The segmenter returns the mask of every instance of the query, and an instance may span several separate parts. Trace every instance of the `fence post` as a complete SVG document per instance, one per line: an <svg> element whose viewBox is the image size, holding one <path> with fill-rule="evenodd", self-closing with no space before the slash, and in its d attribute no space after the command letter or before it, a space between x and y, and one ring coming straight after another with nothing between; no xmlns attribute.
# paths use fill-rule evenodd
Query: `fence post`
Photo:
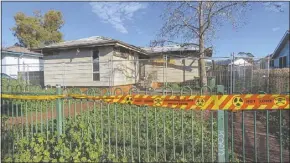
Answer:
<svg viewBox="0 0 290 163"><path fill-rule="evenodd" d="M57 120L57 130L58 138L61 134L62 136L62 119L63 121L62 117L63 119L62 114L62 108L63 110L62 105L63 107L62 102L62 98L61 100L60 98L56 100L56 114L57 118L56 116ZM57 95L61 95L62 93L61 87L60 85L56 85L56 93Z"/></svg>
<svg viewBox="0 0 290 163"><path fill-rule="evenodd" d="M228 139L227 120L227 114L226 112L222 110L218 110L218 162L227 162L228 160L228 147L227 143ZM223 94L224 92L224 86L222 85L217 85L217 94Z"/></svg>

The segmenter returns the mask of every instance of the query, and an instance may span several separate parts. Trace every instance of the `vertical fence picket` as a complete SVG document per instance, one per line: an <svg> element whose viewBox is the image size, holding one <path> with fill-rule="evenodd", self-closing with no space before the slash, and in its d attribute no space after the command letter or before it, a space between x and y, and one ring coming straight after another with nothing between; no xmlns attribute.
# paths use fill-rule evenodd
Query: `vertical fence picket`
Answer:
<svg viewBox="0 0 290 163"><path fill-rule="evenodd" d="M245 119L244 112L244 111L242 111L242 148L243 162L245 162L245 125L244 122L245 124L244 117Z"/></svg>
<svg viewBox="0 0 290 163"><path fill-rule="evenodd" d="M36 126L35 124L35 131L37 135L38 132L38 105L36 105L40 102L39 101L35 101L35 120L36 118L35 122Z"/></svg>
<svg viewBox="0 0 290 163"><path fill-rule="evenodd" d="M42 112L43 106L43 102L41 100L40 105L41 114L40 112L41 116L41 135L43 132L43 110Z"/></svg>
<svg viewBox="0 0 290 163"><path fill-rule="evenodd" d="M111 126L110 121L110 104L108 104L107 110L108 124L108 142L109 150L109 154L111 154L111 140L110 136L111 136L110 130Z"/></svg>
<svg viewBox="0 0 290 163"><path fill-rule="evenodd" d="M101 123L100 121L101 129L101 142L102 148L101 146L102 152L103 155L104 151L104 134L103 119L103 103L104 102L100 101L100 113L101 111L100 115L101 119L100 117Z"/></svg>
<svg viewBox="0 0 290 163"><path fill-rule="evenodd" d="M138 161L140 162L141 161L140 150L140 123L139 125L140 121L140 116L139 118L140 114L140 108L138 105L137 119L137 137L138 151Z"/></svg>
<svg viewBox="0 0 290 163"><path fill-rule="evenodd" d="M283 126L282 119L282 112L283 111L279 110L279 136L280 150L280 162L283 162L283 133L282 126L283 128L282 124Z"/></svg>
<svg viewBox="0 0 290 163"><path fill-rule="evenodd" d="M133 127L132 112L132 108L130 105L129 110L130 108L130 114L129 112L130 116L130 138L131 152L131 161L133 162L134 161L133 148Z"/></svg>
<svg viewBox="0 0 290 163"><path fill-rule="evenodd" d="M155 158L157 162L158 158L158 131L157 126L158 128L157 119L157 110L156 112L157 108L155 106L154 108L154 117L155 131Z"/></svg>
<svg viewBox="0 0 290 163"><path fill-rule="evenodd" d="M146 114L146 143L147 147L146 145L147 151L147 161L148 163L150 159L149 156L149 138L148 123L148 109L149 108L145 107L146 112L145 116Z"/></svg>
<svg viewBox="0 0 290 163"><path fill-rule="evenodd" d="M118 129L117 126L118 128L117 123L117 106L116 105L118 104L114 104L114 115L115 123L114 121L115 127L115 156L118 157Z"/></svg>
<svg viewBox="0 0 290 163"><path fill-rule="evenodd" d="M173 159L175 160L176 159L175 150L175 114L174 116L175 111L176 110L172 109L172 135L173 149Z"/></svg>
<svg viewBox="0 0 290 163"><path fill-rule="evenodd" d="M266 110L266 146L267 158L267 162L269 163L270 162L269 149L269 112L270 111Z"/></svg>
<svg viewBox="0 0 290 163"><path fill-rule="evenodd" d="M125 143L126 138L125 140L126 135L125 131L126 133L125 128L125 108L123 105L122 110L122 126L123 140L123 157L126 157L126 147L125 149L126 145L126 141Z"/></svg>
<svg viewBox="0 0 290 163"><path fill-rule="evenodd" d="M163 144L164 150L163 148L164 156L164 161L166 161L166 127L165 129L166 125L166 115L165 110L161 110L163 111Z"/></svg>
<svg viewBox="0 0 290 163"><path fill-rule="evenodd" d="M195 152L194 137L194 112L195 111L191 110L191 137L192 151L192 160L194 163L195 159Z"/></svg>
<svg viewBox="0 0 290 163"><path fill-rule="evenodd" d="M257 125L256 120L257 114L256 116L256 111L254 111L254 153L255 161L256 163L258 159L257 158L257 136L256 138L257 132L256 134L257 130L256 129Z"/></svg>
<svg viewBox="0 0 290 163"><path fill-rule="evenodd" d="M21 114L21 128L22 126L21 134L21 138L25 137L24 136L24 128L23 115L23 102L25 101L21 100L20 102L21 102L20 110Z"/></svg>

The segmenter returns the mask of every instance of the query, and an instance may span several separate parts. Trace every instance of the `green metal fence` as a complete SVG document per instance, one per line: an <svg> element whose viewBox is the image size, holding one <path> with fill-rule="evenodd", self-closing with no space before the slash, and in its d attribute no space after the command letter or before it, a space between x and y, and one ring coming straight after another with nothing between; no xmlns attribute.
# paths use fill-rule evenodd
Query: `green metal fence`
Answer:
<svg viewBox="0 0 290 163"><path fill-rule="evenodd" d="M275 157L277 152L273 152L273 142L278 141L274 145L278 147L279 162L290 161L285 153L289 151L289 118L285 115L290 111L277 111L278 115L270 118L270 111L265 111L267 116L260 116L257 121L257 111L236 113L224 111L210 111L178 110L163 108L116 104L110 104L100 101L95 101L84 99L75 99L65 98L54 100L24 100L2 99L2 119L6 118L2 123L2 158L7 158L16 161L23 161L25 156L38 155L40 144L44 146L41 152L50 154L40 156L42 158L29 158L33 160L44 160L60 162L65 161L89 161L100 161L147 162L179 161L200 162L251 161L273 161L270 157ZM48 94L81 93L80 89L74 89L51 88L46 90L35 87L8 87L5 93L10 93L27 95L32 94ZM263 122L262 117L266 118L265 124L266 148L261 147L260 131L257 130L257 122ZM88 89L85 94L92 95L103 95L110 92L109 90L93 89ZM245 118L248 113L253 115L253 126L247 129ZM182 87L180 94L189 96L193 91L188 87ZM278 126L278 133L271 128L271 122ZM115 89L112 94L124 94L121 89ZM254 135L253 142L247 136L251 131ZM97 156L89 152L96 149L100 151ZM163 88L163 94L170 93L170 88ZM149 89L145 94L155 94L154 89ZM137 90L131 89L128 94L138 94ZM217 87L215 93L224 91L222 87ZM248 143L254 143L254 147L248 150ZM23 154L22 149L29 150L30 154ZM207 93L214 94L209 87ZM72 155L66 156L68 151ZM267 160L262 160L264 155ZM34 145L28 145L30 141ZM59 138L55 141L54 136Z"/></svg>

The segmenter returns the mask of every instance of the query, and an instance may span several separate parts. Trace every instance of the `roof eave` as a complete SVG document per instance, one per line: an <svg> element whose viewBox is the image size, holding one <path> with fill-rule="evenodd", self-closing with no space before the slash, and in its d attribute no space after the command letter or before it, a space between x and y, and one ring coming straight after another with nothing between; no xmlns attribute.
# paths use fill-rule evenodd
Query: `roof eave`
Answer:
<svg viewBox="0 0 290 163"><path fill-rule="evenodd" d="M139 49L135 47L131 46L127 44L122 43L117 41L109 41L111 42L101 43L97 43L99 44L94 43L90 44L83 44L68 46L60 46L48 47L38 48L33 50L42 51L42 50L44 51L57 50L55 49L59 50L63 50L77 48L88 48L92 47L107 46L120 46L131 49L132 50L136 51L145 55L147 55L147 53L143 51L141 50L143 49Z"/></svg>
<svg viewBox="0 0 290 163"><path fill-rule="evenodd" d="M132 46L131 45L120 42L116 42L118 43L115 45L120 46L121 46L129 49L137 52L145 55L147 55L149 54L145 51L139 48Z"/></svg>
<svg viewBox="0 0 290 163"><path fill-rule="evenodd" d="M44 54L38 53L40 54L30 53L18 52L6 51L5 50L1 51L2 54L15 55L22 56L37 57L39 58L44 56L42 55Z"/></svg>
<svg viewBox="0 0 290 163"><path fill-rule="evenodd" d="M33 50L48 50L46 51L53 50L64 50L78 48L88 48L92 47L105 46L113 46L117 44L115 43L105 43L101 44L90 44L80 45L64 46L47 47L46 47L35 49Z"/></svg>
<svg viewBox="0 0 290 163"><path fill-rule="evenodd" d="M279 53L282 49L282 47L285 46L283 45L287 43L287 38L289 41L289 31L286 31L286 32L283 37L280 41L278 45L274 51L271 57L272 58L276 58L278 54L278 51Z"/></svg>

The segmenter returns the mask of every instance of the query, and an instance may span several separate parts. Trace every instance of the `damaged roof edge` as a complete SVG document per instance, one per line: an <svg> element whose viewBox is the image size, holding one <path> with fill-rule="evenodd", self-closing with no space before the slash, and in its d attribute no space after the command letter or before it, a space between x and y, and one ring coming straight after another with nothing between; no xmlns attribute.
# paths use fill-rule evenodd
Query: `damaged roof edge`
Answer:
<svg viewBox="0 0 290 163"><path fill-rule="evenodd" d="M85 44L71 45L65 46L67 45L59 46L49 46L41 48L31 49L35 51L52 50L59 49L61 50L77 48L84 47L82 48L88 47L86 48L90 47L107 46L122 46L122 47L130 49L143 54L146 55L147 55L147 52L142 49L132 45L124 43L125 42L117 41L105 41L107 42L97 43L89 43Z"/></svg>

